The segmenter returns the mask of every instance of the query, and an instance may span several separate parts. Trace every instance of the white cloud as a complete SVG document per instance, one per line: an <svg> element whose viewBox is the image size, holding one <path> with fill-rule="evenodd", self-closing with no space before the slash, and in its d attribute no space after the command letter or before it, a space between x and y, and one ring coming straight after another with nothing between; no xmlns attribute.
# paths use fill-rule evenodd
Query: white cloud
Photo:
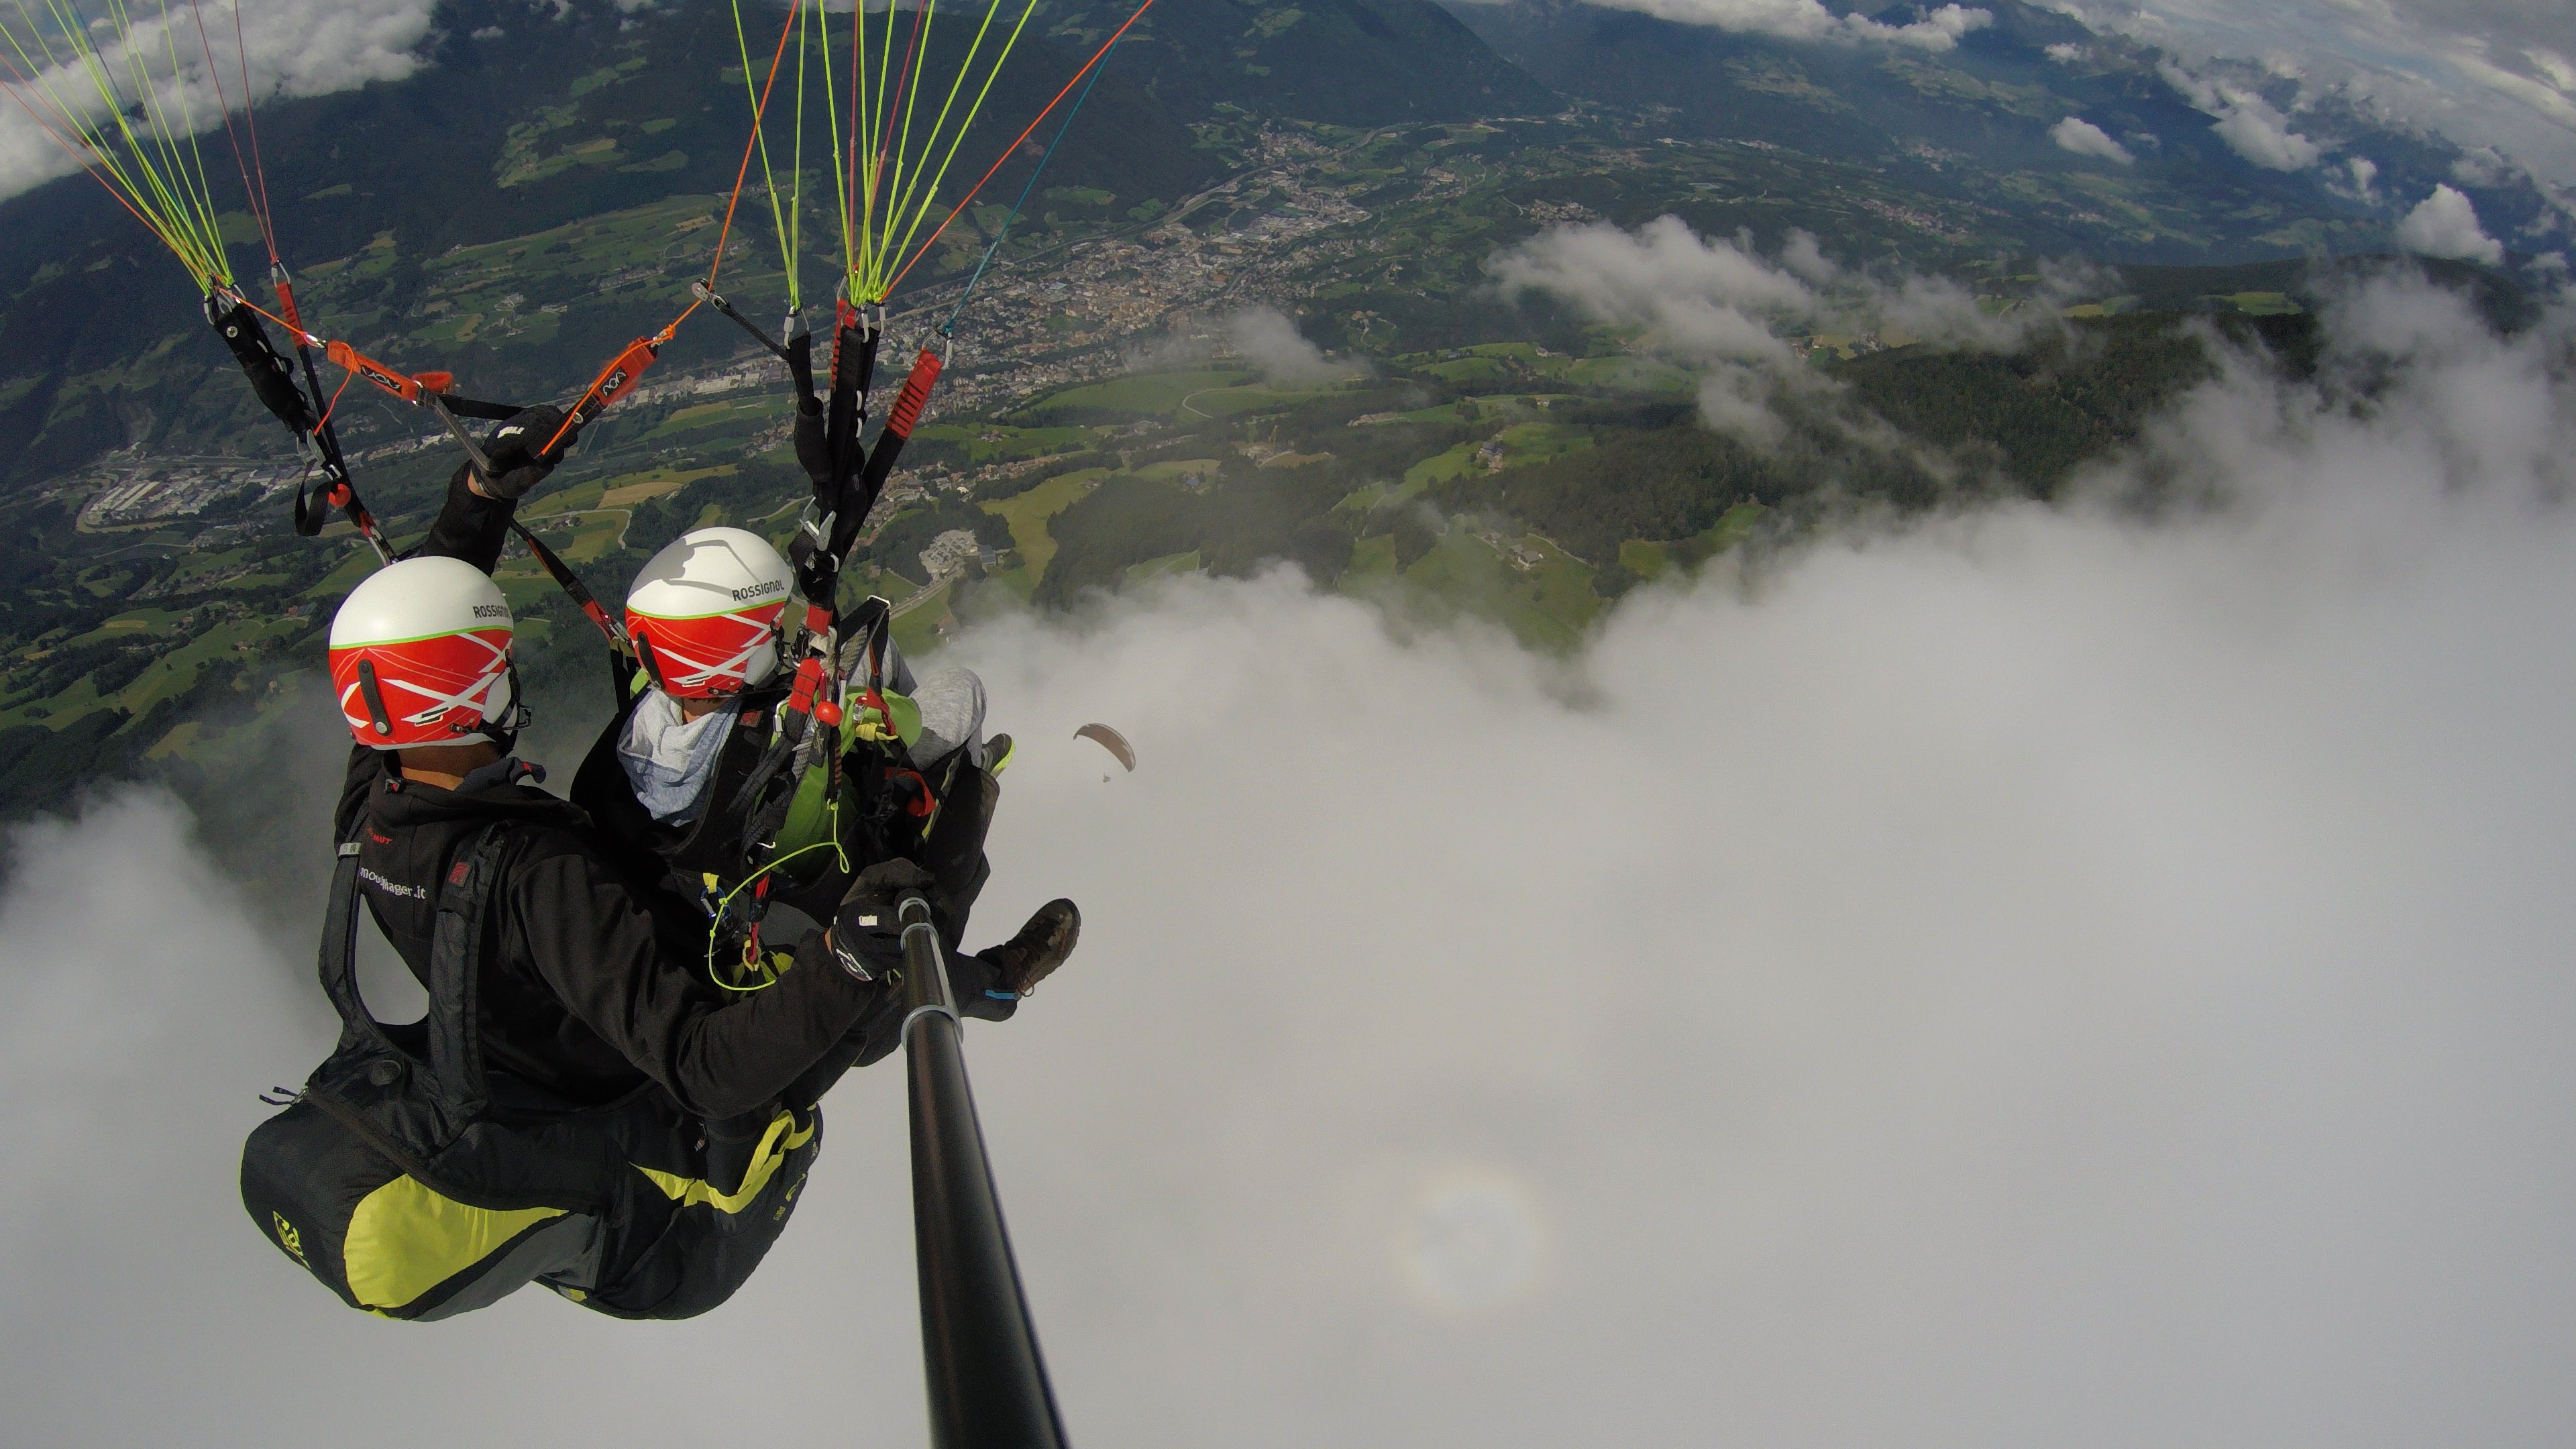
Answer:
<svg viewBox="0 0 2576 1449"><path fill-rule="evenodd" d="M2570 100L2566 87L2539 54L2525 52L2543 74L2536 78L2493 63L2481 48L2464 48L2450 58L2453 64L2480 84L2529 107L2561 126L2576 127L2576 100Z"/></svg>
<svg viewBox="0 0 2576 1449"><path fill-rule="evenodd" d="M2314 165L2322 151L2314 142L2293 130L2287 118L2257 92L2222 79L2198 75L2174 61L2161 62L2158 73L2197 109L2218 119L2212 130L2246 161L2270 169L2293 172Z"/></svg>
<svg viewBox="0 0 2576 1449"><path fill-rule="evenodd" d="M2483 231L2470 198L2447 185L2437 184L2432 193L2400 222L2394 235L2399 245L2409 251L2430 257L2474 260L2493 265L2503 260L2503 245Z"/></svg>
<svg viewBox="0 0 2576 1449"><path fill-rule="evenodd" d="M2568 316L2504 342L2440 296L2382 290L2330 319L2329 376L2357 351L2394 349L2368 408L2238 375L2199 391L2105 487L2154 478L2229 501L2155 527L2117 510L2011 508L1817 545L1757 577L1636 595L1580 660L1539 660L1476 628L1392 635L1365 607L1269 581L1177 584L1057 627L1016 619L957 640L1023 745L1006 785L980 941L1059 890L1085 904L1082 953L1009 1024L969 1033L978 1099L1059 1396L1079 1441L1150 1448L1237 1443L1870 1445L2546 1443L2576 1411L2559 1349L2576 1330L2564 1203L2576 1199L2576 986L2555 966L2576 931L2576 770L2563 723L2576 708L2576 516ZM1 1396L24 1443L341 1443L354 1422L389 1449L483 1439L923 1443L900 1068L872 1068L838 1090L814 1182L779 1248L733 1305L690 1324L618 1325L539 1292L430 1328L354 1316L266 1245L232 1196L239 1138L331 1043L305 934L270 944L154 798L20 832L0 918ZM1127 730L1142 767L1105 785L1072 729L1098 718ZM1494 1248L1481 1258L1428 1241L1465 1214ZM720 1392L752 1340L771 1393Z"/></svg>
<svg viewBox="0 0 2576 1449"><path fill-rule="evenodd" d="M1630 233L1603 223L1555 227L1497 255L1487 266L1508 293L1542 290L1571 302L1602 322L1648 327L1650 344L1707 361L1763 361L1788 359L1790 350L1772 331L1773 320L1814 316L1820 304L1816 293L1796 273L1761 260L1747 241L1704 240L1677 217L1665 216ZM1811 244L1800 256L1805 265L1825 264Z"/></svg>
<svg viewBox="0 0 2576 1449"><path fill-rule="evenodd" d="M1599 0L1619 8L1633 9L1668 20L1736 32L1769 35L1793 40L1873 42L1907 46L1936 52L1953 49L1962 35L1992 24L1991 11L1949 3L1927 10L1917 7L1916 18L1893 26L1856 12L1836 15L1817 0Z"/></svg>
<svg viewBox="0 0 2576 1449"><path fill-rule="evenodd" d="M2454 159L2449 169L2452 178L2464 185L2489 188L2503 184L2511 178L2515 170L2513 164L2494 147L2469 147Z"/></svg>
<svg viewBox="0 0 2576 1449"><path fill-rule="evenodd" d="M2381 200L2374 187L2379 169L2378 164L2366 157L2352 156L2346 160L2346 171L2349 177L2348 185L2329 179L2327 183L2329 189L2370 206L2377 206Z"/></svg>
<svg viewBox="0 0 2576 1449"><path fill-rule="evenodd" d="M1810 388L1818 382L1775 329L1780 322L1816 318L1825 304L1809 282L1825 283L1840 273L1809 238L1793 239L1783 265L1769 264L1754 254L1748 241L1704 240L1677 218L1666 216L1629 233L1607 224L1556 227L1496 255L1486 265L1508 295L1537 290L1566 300L1597 321L1644 329L1641 346L1674 358L1701 373L1700 408L1708 425L1762 447L1778 442L1783 428L1768 404L1775 387Z"/></svg>
<svg viewBox="0 0 2576 1449"><path fill-rule="evenodd" d="M2130 151L2096 125L2073 116L2068 116L2051 128L2049 134L2059 147L2076 154L2104 158L2124 166L2134 164L2134 157Z"/></svg>
<svg viewBox="0 0 2576 1449"><path fill-rule="evenodd" d="M429 0L242 0L240 44L248 51L250 91L259 101L324 94L409 75L422 64L417 49L429 33L435 7ZM207 6L204 15L211 38L220 26L211 73L192 11L177 7L165 21L159 12L135 8L131 45L144 54L159 106L201 130L220 126L224 99L237 111L244 102L228 7ZM15 100L0 104L0 199L78 168ZM77 71L48 71L55 93L69 104L86 95L95 106L95 91ZM123 75L125 47L108 44L101 53ZM23 38L32 9L0 23ZM42 98L28 96L38 111L47 110Z"/></svg>
<svg viewBox="0 0 2576 1449"><path fill-rule="evenodd" d="M1748 235L1729 240L1703 237L1669 215L1631 232L1601 223L1553 228L1495 255L1486 265L1507 295L1539 290L1565 300L1597 321L1643 330L1638 345L1701 372L1702 415L1713 426L1760 445L1775 442L1783 429L1767 405L1775 389L1810 394L1832 387L1781 334L1789 323L1807 332L1886 333L1938 346L1997 352L2017 349L2036 331L2062 326L2053 302L1992 312L1963 286L1947 277L1844 268L1826 256L1816 237L1792 231L1776 263L1758 256ZM2076 278L2052 271L2049 291L2073 284Z"/></svg>
<svg viewBox="0 0 2576 1449"><path fill-rule="evenodd" d="M1320 347L1302 336L1294 320L1274 307L1255 307L1234 314L1227 322L1227 337L1235 352L1259 371L1266 381L1278 386L1303 387L1323 384L1356 375L1360 369L1350 362L1328 356Z"/></svg>
<svg viewBox="0 0 2576 1449"><path fill-rule="evenodd" d="M2286 118L2258 97L2227 111L2212 129L2238 154L2257 165L2280 171L2297 171L2315 164L2321 154L2321 148L2291 128Z"/></svg>
<svg viewBox="0 0 2576 1449"><path fill-rule="evenodd" d="M2286 61L2300 74L2303 97L2333 96L2402 125L2433 131L2463 146L2498 145L2525 166L2563 183L2576 178L2576 114L2570 114L2564 78L2550 68L2564 48L2566 6L2547 0L2270 0L2258 5L2226 0L2051 0L2095 30L2120 33L2171 51L2192 67L2256 57Z"/></svg>
<svg viewBox="0 0 2576 1449"><path fill-rule="evenodd" d="M2576 63L2553 51L2543 47L2530 47L2522 52L2549 84L2562 93L2576 94Z"/></svg>
<svg viewBox="0 0 2576 1449"><path fill-rule="evenodd" d="M2064 65L2072 65L2086 58L2087 52L2084 46L2071 42L2059 42L2047 46L2044 50L2045 55L2054 62Z"/></svg>

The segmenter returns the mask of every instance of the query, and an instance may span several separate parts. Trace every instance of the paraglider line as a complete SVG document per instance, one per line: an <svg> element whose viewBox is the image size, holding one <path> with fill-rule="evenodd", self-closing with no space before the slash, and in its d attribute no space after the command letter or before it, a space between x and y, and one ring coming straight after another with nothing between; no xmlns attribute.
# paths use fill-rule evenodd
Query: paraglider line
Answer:
<svg viewBox="0 0 2576 1449"><path fill-rule="evenodd" d="M243 33L239 0L234 0L232 7L236 33L237 51L243 88L245 125L251 141L251 163L257 178L260 210L263 227L269 232L272 261L276 260L276 249L271 221L273 216L266 187L264 165L256 128L255 109L247 63L246 42Z"/></svg>
<svg viewBox="0 0 2576 1449"><path fill-rule="evenodd" d="M909 247L914 235L935 205L937 194L948 170L1036 6L1038 0L1029 0L994 62L957 132L952 136L925 188L917 177L908 189L905 208L910 214L900 241L884 249L886 255L901 256ZM949 96L950 104L963 84L993 18L1000 10L999 0L987 12L985 23ZM923 151L922 162L926 167L950 108L945 103ZM889 236L900 218L889 213ZM918 205L911 205L909 195L916 192L921 196Z"/></svg>
<svg viewBox="0 0 2576 1449"><path fill-rule="evenodd" d="M792 299L796 288L797 270L786 221L781 214L778 192L765 135L764 115L767 96L766 88L755 96L750 79L748 42L743 25L739 0L735 0L732 10L737 39L737 52L742 61L746 96L754 99L752 136L735 187L736 198L745 179L751 150L756 149L763 163L765 187L781 249L787 287ZM791 0L788 29L796 29L803 14L801 0ZM768 84L774 84L777 62L774 58ZM720 264L723 242L721 235L716 260ZM782 56L786 35L782 33L780 48ZM799 93L801 99L802 66L800 62Z"/></svg>
<svg viewBox="0 0 2576 1449"><path fill-rule="evenodd" d="M16 7L29 29L24 41L11 27L0 23L0 40L12 54L0 54L0 61L17 83L3 86L38 125L173 253L201 288L210 290L216 280L230 286L232 278L219 242L209 242L204 216L192 215L175 192L185 186L162 177L150 154L127 123L122 96L79 30L65 30L66 47L76 49L72 60L58 59L22 0ZM104 129L88 124L45 76L47 63L68 72L75 69L91 82L131 156L136 176L107 146ZM32 103L30 93L41 98L54 117L50 120ZM181 162L164 147L160 164L175 167ZM40 64L24 47L32 42L46 63ZM137 104L150 108L150 96Z"/></svg>
<svg viewBox="0 0 2576 1449"><path fill-rule="evenodd" d="M159 222L148 216L96 169L90 158L95 153L74 144L54 128L26 99L22 86L33 82L24 82L22 73L22 84L3 86L44 132L58 145L117 202L186 263L190 260L179 244ZM11 62L10 69L17 72L18 67ZM0 62L7 62L7 57L0 57Z"/></svg>
<svg viewBox="0 0 2576 1449"><path fill-rule="evenodd" d="M910 109L908 102L914 64L922 34L932 4L928 0L915 8L916 22L908 42L903 67L896 81L893 101L883 108L883 134L870 175L868 192L869 214L873 216L875 202L883 188L890 163L900 176L902 157L895 149L897 113L900 109L908 144ZM881 270L883 242L891 239L892 213L899 209L902 198L899 178L894 193L886 196L888 215L885 238L878 239L867 249L875 256L869 271ZM893 21L889 14L889 35Z"/></svg>
<svg viewBox="0 0 2576 1449"><path fill-rule="evenodd" d="M355 371L344 372L342 381L322 410L321 414L314 426L314 432L319 433L321 429L329 424L339 402L349 383L356 375Z"/></svg>
<svg viewBox="0 0 2576 1449"><path fill-rule="evenodd" d="M763 119L790 34L794 31L798 14L792 6L789 19L781 34L754 116L752 138L746 145L732 192L729 199L707 280L707 293L715 292L732 221L737 210L741 191L747 180L748 166L755 149L763 149ZM664 341L702 303L696 299L664 330Z"/></svg>
<svg viewBox="0 0 2576 1449"><path fill-rule="evenodd" d="M1093 71L1013 205L1004 223L998 229L952 311L940 328L941 336L952 336L954 325L1026 202L1079 113L1091 90L1104 70L1110 50L1103 50L1101 65ZM1112 51L1119 39L1113 38L1109 45Z"/></svg>
<svg viewBox="0 0 2576 1449"><path fill-rule="evenodd" d="M1145 0L1111 37L1060 90L951 209L938 228L912 254L885 289L889 295L908 273L932 248L948 227L1043 121L1104 59L1125 33L1152 8L1156 0Z"/></svg>
<svg viewBox="0 0 2576 1449"><path fill-rule="evenodd" d="M246 196L250 201L272 264L279 260L274 231L266 212L263 192L254 186L244 156L241 140L232 123L229 103L219 65L215 60L198 0L189 0L189 8L199 36L210 80L216 92L227 137ZM249 109L245 79L245 115Z"/></svg>

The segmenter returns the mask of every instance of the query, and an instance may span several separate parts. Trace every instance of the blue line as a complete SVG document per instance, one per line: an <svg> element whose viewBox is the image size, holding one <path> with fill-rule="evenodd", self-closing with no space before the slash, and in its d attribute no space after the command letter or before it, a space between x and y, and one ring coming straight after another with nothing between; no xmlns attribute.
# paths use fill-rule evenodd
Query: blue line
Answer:
<svg viewBox="0 0 2576 1449"><path fill-rule="evenodd" d="M1103 54L1049 146L1013 206L1004 224L996 233L950 316L940 329L942 336L953 336L953 326L1034 188L1073 123L1088 95L1113 57L1116 45L1123 42L1123 33Z"/></svg>

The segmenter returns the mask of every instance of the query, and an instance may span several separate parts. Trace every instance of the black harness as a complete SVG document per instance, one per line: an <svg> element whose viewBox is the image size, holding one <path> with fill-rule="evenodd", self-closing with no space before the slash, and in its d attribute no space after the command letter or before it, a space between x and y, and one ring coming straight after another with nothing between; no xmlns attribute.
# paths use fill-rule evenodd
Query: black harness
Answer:
<svg viewBox="0 0 2576 1449"><path fill-rule="evenodd" d="M274 1244L352 1307L398 1319L434 1320L487 1305L535 1280L594 1310L622 1317L677 1318L705 1311L731 1296L781 1230L819 1141L819 1114L781 1111L748 1166L710 1183L706 1130L653 1083L601 1107L572 1107L486 1064L481 1042L478 981L496 930L490 911L510 835L496 822L459 853L441 880L423 1021L403 1026L377 1022L359 995L354 966L359 918L359 843L341 844L319 957L320 983L343 1022L337 1046L281 1111L250 1133L239 1179L245 1208Z"/></svg>

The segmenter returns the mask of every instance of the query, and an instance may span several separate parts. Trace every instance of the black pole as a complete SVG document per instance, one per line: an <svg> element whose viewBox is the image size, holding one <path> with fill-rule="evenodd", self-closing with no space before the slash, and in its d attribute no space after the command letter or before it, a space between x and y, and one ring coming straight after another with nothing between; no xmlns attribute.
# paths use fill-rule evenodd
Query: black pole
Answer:
<svg viewBox="0 0 2576 1449"><path fill-rule="evenodd" d="M902 1030L908 1065L916 1248L932 1443L938 1449L1063 1449L1065 1438L1006 1231L966 1073L959 1024L938 938L927 903L915 895L899 902L898 917L904 924L906 1016Z"/></svg>

